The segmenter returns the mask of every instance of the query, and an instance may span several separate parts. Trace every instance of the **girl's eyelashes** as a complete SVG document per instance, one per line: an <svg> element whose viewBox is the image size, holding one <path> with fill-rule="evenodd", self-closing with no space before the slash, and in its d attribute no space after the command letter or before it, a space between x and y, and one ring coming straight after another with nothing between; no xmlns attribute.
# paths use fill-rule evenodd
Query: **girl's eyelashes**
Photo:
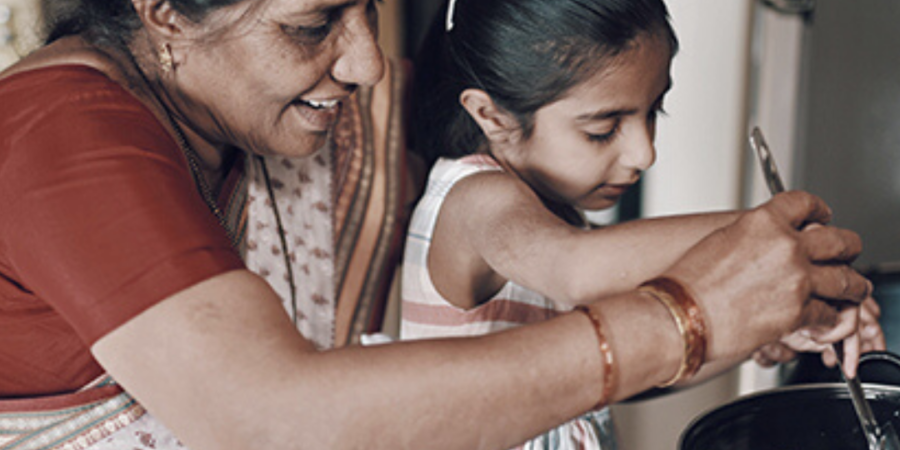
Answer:
<svg viewBox="0 0 900 450"><path fill-rule="evenodd" d="M608 131L604 132L597 133L593 132L585 132L586 137L590 142L602 144L611 141L616 135L620 126L620 121L616 120L614 124L610 127Z"/></svg>
<svg viewBox="0 0 900 450"><path fill-rule="evenodd" d="M655 104L652 108L648 115L648 120L656 120L660 116L664 116L668 115L666 111L662 99Z"/></svg>
<svg viewBox="0 0 900 450"><path fill-rule="evenodd" d="M617 127L609 132L600 134L590 133L585 133L589 141L600 144L608 143L615 137L618 127Z"/></svg>
<svg viewBox="0 0 900 450"><path fill-rule="evenodd" d="M586 131L584 133L588 140L593 143L604 144L613 140L618 133L622 120L621 118L617 118L608 131L599 133ZM647 113L646 119L648 124L654 124L658 117L668 115L660 101L657 105L650 109Z"/></svg>

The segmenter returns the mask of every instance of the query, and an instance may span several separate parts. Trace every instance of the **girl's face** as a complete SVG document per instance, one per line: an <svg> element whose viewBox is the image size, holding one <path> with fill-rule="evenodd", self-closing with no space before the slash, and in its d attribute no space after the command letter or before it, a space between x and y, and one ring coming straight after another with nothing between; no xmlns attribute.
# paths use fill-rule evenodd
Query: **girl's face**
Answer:
<svg viewBox="0 0 900 450"><path fill-rule="evenodd" d="M336 119L341 104L359 85L372 85L382 77L384 69L382 55L377 45L377 15L375 0L268 0L261 7L253 1L244 1L215 11L203 22L207 30L198 29L199 40L188 40L180 50L173 44L178 64L175 69L176 90L173 99L184 119L212 145L235 146L254 153L299 156L311 154L322 146Z"/></svg>
<svg viewBox="0 0 900 450"><path fill-rule="evenodd" d="M650 167L655 160L654 138L657 114L661 111L664 97L670 86L671 49L667 41L656 34L644 33L633 42L633 46L612 60L605 68L577 86L561 99L539 109L535 114L533 133L527 138L494 153L545 199L585 210L597 210L614 206L627 189L637 182L642 172Z"/></svg>

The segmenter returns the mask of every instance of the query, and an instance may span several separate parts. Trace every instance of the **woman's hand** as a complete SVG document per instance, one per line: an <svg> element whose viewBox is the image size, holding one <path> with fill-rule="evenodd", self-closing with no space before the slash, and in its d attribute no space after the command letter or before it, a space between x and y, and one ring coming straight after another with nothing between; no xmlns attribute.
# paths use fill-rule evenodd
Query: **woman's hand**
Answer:
<svg viewBox="0 0 900 450"><path fill-rule="evenodd" d="M831 219L831 211L822 200L807 193L795 191L778 195L764 205L746 213L733 224L715 232L699 243L666 273L690 285L710 322L710 343L707 359L734 360L750 354L778 336L785 336L796 330L806 329L831 342L841 340L853 334L857 328L855 308L869 297L871 285L866 279L850 268L849 263L862 251L859 236L850 231L828 226L807 226L812 223L825 224ZM850 305L843 313L838 311L834 304Z"/></svg>

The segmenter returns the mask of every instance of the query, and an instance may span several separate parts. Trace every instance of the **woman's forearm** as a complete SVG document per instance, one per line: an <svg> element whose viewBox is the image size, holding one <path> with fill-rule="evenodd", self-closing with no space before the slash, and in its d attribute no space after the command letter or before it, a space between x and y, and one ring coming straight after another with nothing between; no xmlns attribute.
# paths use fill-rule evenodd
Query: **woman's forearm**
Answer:
<svg viewBox="0 0 900 450"><path fill-rule="evenodd" d="M477 338L400 343L370 348L355 347L317 353L295 332L277 302L270 298L248 301L247 273L225 275L188 290L188 297L168 299L101 340L93 349L101 362L130 391L194 450L240 448L261 443L273 448L481 448L490 449L509 448L595 406L603 391L603 365L592 325L583 314L573 313L544 323ZM605 299L597 308L616 358L617 384L612 400L623 399L669 378L679 365L679 335L663 307L636 294ZM138 355L132 350L142 344L147 350Z"/></svg>
<svg viewBox="0 0 900 450"><path fill-rule="evenodd" d="M319 353L294 329L275 294L262 279L243 270L218 276L176 294L106 335L91 348L101 364L131 393L194 450L265 447L284 448L508 448L593 407L604 391L604 365L592 322L578 312L506 332L477 338L396 344L373 348L353 348ZM711 233L662 274L680 282L702 315L706 372L742 361L759 347L803 326L841 329L836 308L816 298L859 304L869 296L870 283L845 265L862 247L856 235L826 226L813 229L803 224L829 220L828 210L822 201L802 193L787 193L745 215L731 226ZM609 401L623 399L668 380L680 372L688 341L675 327L669 308L651 296L632 291L599 299L589 306L599 319L615 359L617 383ZM837 341L855 331L855 321L845 331L830 337Z"/></svg>

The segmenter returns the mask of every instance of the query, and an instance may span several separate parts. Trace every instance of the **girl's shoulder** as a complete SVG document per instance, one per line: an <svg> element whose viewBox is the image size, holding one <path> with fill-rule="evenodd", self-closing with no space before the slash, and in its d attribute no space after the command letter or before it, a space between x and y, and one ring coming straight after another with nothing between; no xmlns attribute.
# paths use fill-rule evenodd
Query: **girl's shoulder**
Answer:
<svg viewBox="0 0 900 450"><path fill-rule="evenodd" d="M502 173L503 169L494 159L487 155L479 154L475 154L459 158L439 158L430 169L429 176L429 188L442 187L448 188L465 178L484 172Z"/></svg>
<svg viewBox="0 0 900 450"><path fill-rule="evenodd" d="M487 154L482 153L478 153L451 160L461 165L473 166L485 169L498 170L502 170L502 167L494 158Z"/></svg>
<svg viewBox="0 0 900 450"><path fill-rule="evenodd" d="M489 155L474 154L456 159L440 159L434 166L429 182L429 189L444 199L443 210L482 211L486 208L503 209L507 206L531 203L536 206L540 206L540 201L529 187L517 177L507 171Z"/></svg>

